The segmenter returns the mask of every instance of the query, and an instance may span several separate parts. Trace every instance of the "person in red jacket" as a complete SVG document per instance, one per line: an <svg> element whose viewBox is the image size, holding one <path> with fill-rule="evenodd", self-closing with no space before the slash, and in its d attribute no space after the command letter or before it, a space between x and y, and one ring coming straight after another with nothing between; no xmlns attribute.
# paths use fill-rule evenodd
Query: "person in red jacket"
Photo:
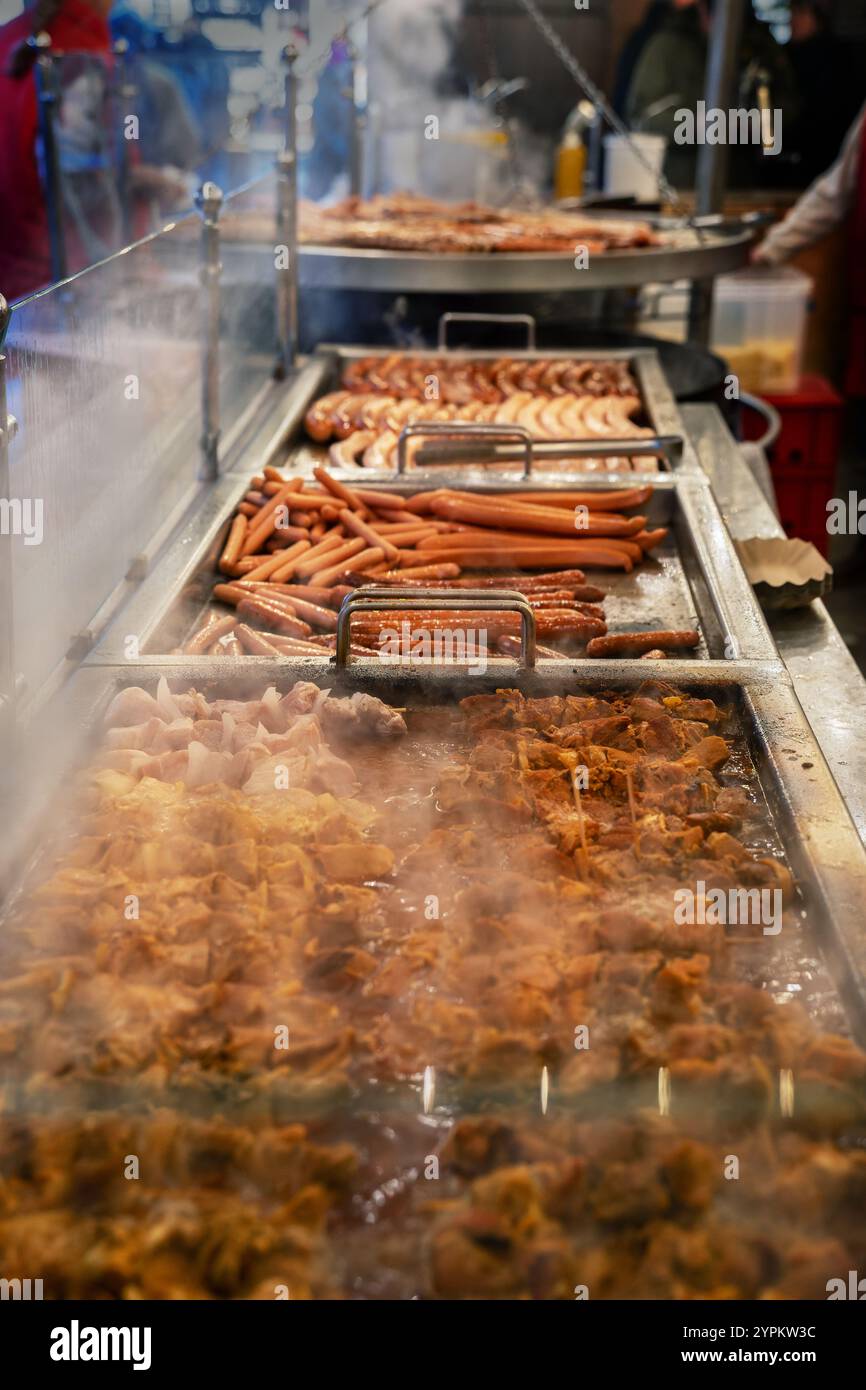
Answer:
<svg viewBox="0 0 866 1390"><path fill-rule="evenodd" d="M34 68L36 53L27 39L47 31L55 49L68 53L90 53L110 57L111 41L107 17L113 0L38 0L28 9L0 29L0 111L3 117L0 133L0 291L10 302L46 285L52 280L49 232L45 196L39 164L37 95ZM74 243L70 248L70 272L89 259Z"/></svg>
<svg viewBox="0 0 866 1390"><path fill-rule="evenodd" d="M53 275L39 126L35 63L37 52L27 40L46 31L55 51L63 56L59 109L55 123L61 175L62 218L68 275L120 249L125 238L115 156L117 133L110 122L110 83L113 69L108 14L114 0L37 0L21 15L0 29L0 293L10 302L52 283ZM133 140L128 149L132 236L143 236L166 204L173 208L191 205L191 179L169 164L160 169L142 163Z"/></svg>

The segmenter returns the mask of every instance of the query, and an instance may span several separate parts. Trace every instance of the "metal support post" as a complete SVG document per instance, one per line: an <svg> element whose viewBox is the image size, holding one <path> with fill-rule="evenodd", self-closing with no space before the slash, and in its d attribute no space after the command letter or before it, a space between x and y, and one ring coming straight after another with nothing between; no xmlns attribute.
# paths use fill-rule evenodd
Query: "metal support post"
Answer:
<svg viewBox="0 0 866 1390"><path fill-rule="evenodd" d="M284 148L277 159L277 217L276 292L278 355L276 374L280 379L289 374L294 367L298 348L298 308L297 157L296 120L297 92L297 78L295 68L297 50L290 46L284 50L283 57L286 66L285 83L285 133Z"/></svg>
<svg viewBox="0 0 866 1390"><path fill-rule="evenodd" d="M744 0L719 0L714 9L707 60L705 100L707 109L729 109L735 88L735 77L742 30ZM724 144L704 144L699 147L696 172L695 212L698 217L720 211L723 204L729 158L728 146ZM709 343L712 302L712 281L695 281L692 286L689 308L688 339L705 346Z"/></svg>
<svg viewBox="0 0 866 1390"><path fill-rule="evenodd" d="M203 183L196 196L196 205L202 217L200 278L202 286L202 421L200 479L213 482L219 475L218 449L220 433L220 323L221 307L220 284L221 275L219 217L223 201L222 191L214 182Z"/></svg>

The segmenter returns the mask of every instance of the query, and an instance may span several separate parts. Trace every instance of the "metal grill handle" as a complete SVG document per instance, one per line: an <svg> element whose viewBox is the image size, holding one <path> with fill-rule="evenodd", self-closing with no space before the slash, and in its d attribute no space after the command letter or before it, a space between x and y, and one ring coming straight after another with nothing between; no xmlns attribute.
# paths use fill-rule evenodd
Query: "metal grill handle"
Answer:
<svg viewBox="0 0 866 1390"><path fill-rule="evenodd" d="M408 612L429 610L432 601L442 611L473 610L480 612L517 612L521 618L521 643L520 666L529 669L534 668L536 660L536 628L535 615L525 596L516 591L482 589L442 590L430 588L391 588L373 585L360 587L345 599L338 613L334 664L341 669L348 664L351 633L351 619L355 614L367 612Z"/></svg>
<svg viewBox="0 0 866 1390"><path fill-rule="evenodd" d="M459 446L456 442L460 439L468 439L474 443L474 448L470 451L475 462L501 462L502 458L497 459L494 451L489 451L480 445L480 441L514 443L520 446L524 462L523 478L527 480L531 476L533 461L533 440L528 430L521 425L499 425L491 423L448 421L418 422L407 424L399 435L397 447L397 476L402 475L406 472L408 439L429 436L445 436L455 441L453 454L458 460L461 456ZM473 457L480 452L482 457Z"/></svg>
<svg viewBox="0 0 866 1390"><path fill-rule="evenodd" d="M547 459L631 457L659 457L672 467L679 466L684 448L683 437L675 435L665 435L630 439L593 438L540 440L530 438L532 464L539 467ZM492 452L480 445L474 444L461 450L459 446L445 443L419 449L415 461L418 468L460 461L476 463L504 463L518 457L516 451L493 448Z"/></svg>
<svg viewBox="0 0 866 1390"><path fill-rule="evenodd" d="M455 322L470 323L523 324L526 329L527 338L526 347L533 352L536 348L536 321L533 315L517 313L512 314L488 312L446 312L440 316L438 330L438 350L447 351L448 325Z"/></svg>

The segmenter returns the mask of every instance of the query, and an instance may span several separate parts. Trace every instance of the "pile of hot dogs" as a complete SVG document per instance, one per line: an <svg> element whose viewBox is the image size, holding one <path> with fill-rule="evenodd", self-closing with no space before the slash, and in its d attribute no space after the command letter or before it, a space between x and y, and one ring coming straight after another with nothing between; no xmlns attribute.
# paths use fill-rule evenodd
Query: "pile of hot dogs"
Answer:
<svg viewBox="0 0 866 1390"><path fill-rule="evenodd" d="M214 588L215 607L183 649L187 655L317 655L334 646L339 606L355 587L368 583L449 590L474 587L519 589L533 606L540 642L560 642L571 651L584 644L589 656L662 654L699 645L697 631L608 634L603 607L604 590L586 582L586 569L631 570L665 539L666 528L647 529L645 514L630 514L650 501L652 488L482 495L448 489L420 492L409 498L393 493L347 487L320 467L314 471L318 487L269 468L253 480L233 519L219 562L221 580ZM432 608L411 615L415 628L483 631L500 651L512 653L521 626L518 615L473 612L469 603L465 612ZM394 612L361 614L352 622L353 648L358 654L378 651L384 629L394 627ZM564 655L543 645L541 655Z"/></svg>
<svg viewBox="0 0 866 1390"><path fill-rule="evenodd" d="M330 457L333 467L361 466L383 470L394 470L399 433L409 424L438 421L521 426L536 441L642 439L654 432L634 422L642 404L633 375L622 361L576 361L572 359L478 359L430 358L395 355L358 358L346 368L340 389L320 397L309 409L304 420L308 435L318 443L331 442ZM556 468L578 467L582 471L657 471L655 457L557 460Z"/></svg>

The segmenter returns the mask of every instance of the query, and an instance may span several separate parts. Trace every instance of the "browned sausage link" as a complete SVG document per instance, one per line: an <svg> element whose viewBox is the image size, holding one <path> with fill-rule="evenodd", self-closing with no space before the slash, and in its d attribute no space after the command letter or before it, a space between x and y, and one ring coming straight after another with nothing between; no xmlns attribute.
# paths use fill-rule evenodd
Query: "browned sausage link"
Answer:
<svg viewBox="0 0 866 1390"><path fill-rule="evenodd" d="M642 531L636 534L633 538L643 552L648 552L661 543L666 537L668 533L668 528L661 527L651 531Z"/></svg>
<svg viewBox="0 0 866 1390"><path fill-rule="evenodd" d="M268 629L287 636L310 637L312 630L309 625L293 617L280 605L273 603L263 596L244 597L237 607L237 613L240 618L260 625Z"/></svg>
<svg viewBox="0 0 866 1390"><path fill-rule="evenodd" d="M340 552L334 552L333 556L325 557L331 561L330 567L316 571L310 576L314 583L326 587L339 581L344 572L348 557L344 555L339 559ZM385 557L381 548L374 547L351 553L351 562L358 573L363 573L378 566ZM364 542L359 538L356 544L363 547Z"/></svg>
<svg viewBox="0 0 866 1390"><path fill-rule="evenodd" d="M246 581L238 581L237 587L245 588L245 597L252 598L263 598L268 602L283 609L290 616L296 616L295 604L289 593L288 585L272 585L264 582L252 584Z"/></svg>
<svg viewBox="0 0 866 1390"><path fill-rule="evenodd" d="M496 639L496 647L499 652L504 655L519 657L522 651L521 638L512 635L506 634ZM567 660L570 659L561 652L536 643L536 657L543 659Z"/></svg>
<svg viewBox="0 0 866 1390"><path fill-rule="evenodd" d="M517 614L492 612L475 612L468 610L435 610L414 611L408 616L414 628L434 631L446 629L486 630L495 635L519 631L520 619ZM535 615L537 633L541 637L566 637L583 640L601 637L606 631L605 623L595 619L587 618L568 610L539 611ZM353 631L367 635L395 626L395 614L389 613L362 612L353 623Z"/></svg>
<svg viewBox="0 0 866 1390"><path fill-rule="evenodd" d="M597 601L605 597L605 592L596 586L585 584L585 573L578 569L564 569L548 573L532 574L521 574L507 573L493 577L482 576L462 579L455 587L493 587L516 588L524 592L567 588L574 591L576 597Z"/></svg>
<svg viewBox="0 0 866 1390"><path fill-rule="evenodd" d="M587 645L587 655L594 657L619 656L640 656L651 650L671 651L696 648L700 641L700 634L694 630L680 630L678 631L659 631L611 634L594 639Z"/></svg>
<svg viewBox="0 0 866 1390"><path fill-rule="evenodd" d="M526 596L534 606L545 607L566 608L573 607L572 594L569 589L546 589L539 591L529 591Z"/></svg>
<svg viewBox="0 0 866 1390"><path fill-rule="evenodd" d="M242 646L249 654L276 657L281 655L279 649L268 641L261 633L255 631L246 624L242 623L237 626L237 635Z"/></svg>
<svg viewBox="0 0 866 1390"><path fill-rule="evenodd" d="M583 579L583 571L563 571L561 577L564 584L560 585L560 575L509 574L460 578L457 565L424 566L426 573L420 576L418 569L409 568L379 576L376 582L382 585L420 585L426 580L428 587L445 589L476 588L500 588L515 589L531 597L545 598L553 592L566 592L570 601L591 606L601 602L606 596L606 591L596 586L572 581L575 575ZM347 574L350 583L368 582L364 575ZM454 572L449 575L437 575L434 571L447 569ZM601 616L600 612L589 616Z"/></svg>
<svg viewBox="0 0 866 1390"><path fill-rule="evenodd" d="M432 503L433 512L444 519L478 525L485 528L508 529L591 539L611 537L630 537L645 528L646 517L625 518L615 513L587 513L579 527L573 514L561 509L526 505L520 506L485 500L471 502L458 498L440 498Z"/></svg>
<svg viewBox="0 0 866 1390"><path fill-rule="evenodd" d="M260 547L270 536L275 529L280 507L288 505L287 498L292 495L295 489L303 485L302 479L297 477L282 485L261 510L248 530L242 544L240 554L241 558L257 553Z"/></svg>
<svg viewBox="0 0 866 1390"><path fill-rule="evenodd" d="M291 543L308 539L308 528L298 525L276 526L274 535L266 544L268 548L278 549L287 547Z"/></svg>
<svg viewBox="0 0 866 1390"><path fill-rule="evenodd" d="M314 628L330 631L336 631L337 623L336 614L329 608L312 603L301 598L293 591L289 596L289 601L297 616L308 623Z"/></svg>
<svg viewBox="0 0 866 1390"><path fill-rule="evenodd" d="M365 507L358 495L351 489L334 478L324 469L316 466L313 471L315 477L324 488L354 512L365 513Z"/></svg>
<svg viewBox="0 0 866 1390"><path fill-rule="evenodd" d="M192 655L200 655L205 653L212 644L235 627L236 620L234 615L216 612L210 614L202 628L191 638L184 648L185 654Z"/></svg>
<svg viewBox="0 0 866 1390"><path fill-rule="evenodd" d="M457 564L445 563L431 565L422 565L409 567L399 572L398 583L410 580L423 582L427 580L438 581L446 581L450 578L456 579L460 574L460 568ZM377 582L391 577L388 575L378 577Z"/></svg>
<svg viewBox="0 0 866 1390"><path fill-rule="evenodd" d="M346 391L336 391L323 396L310 407L305 417L305 427L307 432L316 442L323 443L330 439L333 434L333 416L335 411L348 397L350 393Z"/></svg>
<svg viewBox="0 0 866 1390"><path fill-rule="evenodd" d="M249 528L247 517L243 515L237 515L232 522L223 551L220 557L219 568L225 572L229 572L231 568L238 560Z"/></svg>
<svg viewBox="0 0 866 1390"><path fill-rule="evenodd" d="M653 488L647 485L643 487L602 491L558 491L542 492L530 491L517 494L517 501L535 505L572 509L578 505L585 505L590 512L612 511L619 512L645 505L653 496Z"/></svg>
<svg viewBox="0 0 866 1390"><path fill-rule="evenodd" d="M214 586L213 597L219 601L225 603L235 606L243 599L249 596L249 591L242 588L240 584L225 584L221 583Z"/></svg>
<svg viewBox="0 0 866 1390"><path fill-rule="evenodd" d="M338 609L344 596L352 590L348 588L340 589L289 583L258 582L250 583L244 580L238 582L237 587L247 588L254 592L260 592L277 600L283 595L295 608L297 600L304 600L309 604L328 609Z"/></svg>
<svg viewBox="0 0 866 1390"><path fill-rule="evenodd" d="M390 562L397 561L399 554L398 548L389 540L383 537L371 526L363 520L347 506L340 514L342 523L346 529L365 540L368 547L382 549L386 559Z"/></svg>
<svg viewBox="0 0 866 1390"><path fill-rule="evenodd" d="M408 527L413 525L417 527L421 524L419 514L400 508L379 508L379 514L387 524L402 524Z"/></svg>
<svg viewBox="0 0 866 1390"><path fill-rule="evenodd" d="M507 541L494 554L489 547L471 547L424 551L425 564L455 563L466 569L537 569L547 571L554 565L568 566L577 563L586 568L612 568L631 573L634 561L625 553L605 546L603 541L558 542L551 540L541 544L526 546ZM401 551L401 563L408 568L414 561L416 555Z"/></svg>
<svg viewBox="0 0 866 1390"><path fill-rule="evenodd" d="M283 636L270 633L267 638L277 649L280 654L292 656L303 655L316 655L321 656L323 648L314 641L308 641L303 639Z"/></svg>
<svg viewBox="0 0 866 1390"><path fill-rule="evenodd" d="M247 573L246 578L251 581L269 579L277 574L281 579L291 572L299 557L305 555L310 549L310 541L302 540L293 543L289 548L282 548L270 555L267 559L256 565Z"/></svg>
<svg viewBox="0 0 866 1390"><path fill-rule="evenodd" d="M581 640L601 639L607 631L607 625L603 620L587 617L572 610L537 610L535 614L536 631L539 637L566 636Z"/></svg>
<svg viewBox="0 0 866 1390"><path fill-rule="evenodd" d="M362 488L352 489L365 505L376 509L385 508L402 508L405 502L405 498L397 494Z"/></svg>

